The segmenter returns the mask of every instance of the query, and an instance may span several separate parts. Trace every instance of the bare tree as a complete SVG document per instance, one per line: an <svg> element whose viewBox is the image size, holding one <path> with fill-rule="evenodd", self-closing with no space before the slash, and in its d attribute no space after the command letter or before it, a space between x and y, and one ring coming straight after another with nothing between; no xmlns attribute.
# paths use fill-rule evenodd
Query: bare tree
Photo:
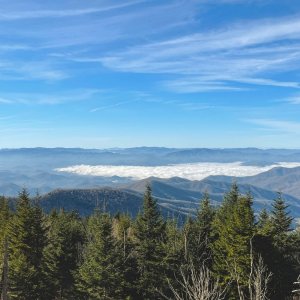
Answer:
<svg viewBox="0 0 300 300"><path fill-rule="evenodd" d="M260 255L255 259L253 252L252 239L250 241L250 271L248 277L248 287L240 283L242 282L241 278L240 273L237 266L236 260L234 260L234 263L231 269L230 274L233 282L235 282L237 286L239 300L268 300L268 286L270 282L272 276L272 272L269 272Z"/></svg>
<svg viewBox="0 0 300 300"><path fill-rule="evenodd" d="M251 267L249 277L249 286L248 284L249 292L249 299L252 300L268 300L268 285L271 279L272 273L268 271L267 267L265 265L261 256L260 254L256 262L254 260L253 247L252 238L250 241L250 265Z"/></svg>
<svg viewBox="0 0 300 300"><path fill-rule="evenodd" d="M268 300L268 285L271 279L272 274L268 271L266 266L264 264L263 260L261 256L259 256L258 259L257 264L256 262L253 266L253 271L250 278L251 284L249 292L251 296L250 300Z"/></svg>
<svg viewBox="0 0 300 300"><path fill-rule="evenodd" d="M190 263L188 269L180 268L180 279L177 279L178 288L174 287L169 281L169 286L172 294L172 298L163 295L164 298L170 300L221 300L225 298L226 292L226 287L222 288L218 280L214 280L210 271L204 264L197 270L192 263Z"/></svg>

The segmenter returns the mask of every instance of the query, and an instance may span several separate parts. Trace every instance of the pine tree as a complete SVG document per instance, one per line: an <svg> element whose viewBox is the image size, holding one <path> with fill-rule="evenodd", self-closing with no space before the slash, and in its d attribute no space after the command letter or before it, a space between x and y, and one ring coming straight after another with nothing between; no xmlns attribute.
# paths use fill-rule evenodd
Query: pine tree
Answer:
<svg viewBox="0 0 300 300"><path fill-rule="evenodd" d="M193 223L192 229L193 233L191 236L190 247L191 259L194 266L198 269L204 262L207 267L211 267L212 259L212 244L213 238L212 234L213 228L212 228L215 210L211 207L209 195L205 193L203 198L200 203L200 208L198 209L196 218Z"/></svg>
<svg viewBox="0 0 300 300"><path fill-rule="evenodd" d="M271 217L271 222L273 230L273 234L281 239L283 235L287 234L291 229L291 226L293 219L289 214L290 213L286 210L288 209L288 205L286 205L285 201L282 197L282 193L278 193L278 197L275 200L273 204L272 216Z"/></svg>
<svg viewBox="0 0 300 300"><path fill-rule="evenodd" d="M139 280L138 285L139 295L141 299L158 299L159 295L156 291L161 289L165 285L162 279L164 271L163 260L165 255L163 245L166 239L165 228L165 223L161 215L156 202L153 198L151 193L151 189L148 185L144 197L143 211L137 217L135 227L136 249L136 255L139 273Z"/></svg>
<svg viewBox="0 0 300 300"><path fill-rule="evenodd" d="M272 228L271 236L273 247L273 251L269 251L264 255L271 257L273 261L269 261L269 268L273 274L273 299L284 299L292 288L293 281L297 278L298 274L295 271L295 263L293 251L293 235L290 234L293 218L289 215L288 206L283 198L281 193L278 193L278 197L274 201L273 208L271 214L271 230ZM297 253L300 250L296 250Z"/></svg>
<svg viewBox="0 0 300 300"><path fill-rule="evenodd" d="M12 214L9 208L8 202L6 198L0 196L0 271L2 275L1 289L2 295L4 292L3 299L7 293L6 288L7 290L7 262L8 258L7 257L8 253L7 247L8 249L8 240L7 231L9 222Z"/></svg>
<svg viewBox="0 0 300 300"><path fill-rule="evenodd" d="M117 247L116 241L113 237L112 232L112 221L108 214L102 214L98 211L88 220L88 242L83 255L83 262L79 269L77 285L78 290L88 299L108 299L125 299L124 288L125 282L121 249Z"/></svg>
<svg viewBox="0 0 300 300"><path fill-rule="evenodd" d="M74 274L76 271L79 263L79 259L84 237L83 227L80 219L76 213L67 213L62 210L59 212L53 211L48 218L47 222L48 228L48 243L44 250L44 275L47 282L47 288L45 289L45 293L48 299L72 299L75 294L74 284L75 282Z"/></svg>
<svg viewBox="0 0 300 300"><path fill-rule="evenodd" d="M136 258L134 254L134 245L133 226L133 222L128 214L122 214L118 213L113 219L113 235L116 240L116 247L121 250L122 256L122 260L124 275L126 279L124 283L124 293L127 295L131 295L132 299L137 299L137 265Z"/></svg>
<svg viewBox="0 0 300 300"><path fill-rule="evenodd" d="M247 289L248 283L248 278L250 271L250 259L251 243L254 233L254 214L252 208L252 199L250 195L244 196L240 196L236 185L233 185L232 190L227 194L224 202L218 211L214 223L214 230L216 235L213 247L214 263L213 267L215 272L223 284L227 284L228 282L233 280L231 293L232 299L236 299L240 295Z"/></svg>
<svg viewBox="0 0 300 300"><path fill-rule="evenodd" d="M9 237L9 295L10 299L26 300L29 299L43 299L44 293L44 288L42 266L43 254L43 250L46 242L45 231L43 224L43 215L41 210L37 205L32 205L28 194L26 190L23 190L19 196L16 212L9 225L8 231Z"/></svg>
<svg viewBox="0 0 300 300"><path fill-rule="evenodd" d="M3 252L5 242L7 235L8 224L12 214L9 207L8 202L8 200L4 197L0 196L0 260L1 264L0 265L0 269L2 269L2 259L4 254L4 250Z"/></svg>
<svg viewBox="0 0 300 300"><path fill-rule="evenodd" d="M164 244L164 250L165 256L163 265L165 266L165 272L169 287L170 283L173 287L177 287L177 289L182 288L179 286L178 279L181 275L181 267L185 266L184 251L184 239L181 228L180 230L177 220L173 219L168 219L166 223L166 241ZM167 296L171 297L172 293L167 289L165 289L164 294Z"/></svg>
<svg viewBox="0 0 300 300"><path fill-rule="evenodd" d="M266 209L262 209L258 217L257 228L258 234L260 234L264 236L270 236L272 232L272 225L271 218Z"/></svg>

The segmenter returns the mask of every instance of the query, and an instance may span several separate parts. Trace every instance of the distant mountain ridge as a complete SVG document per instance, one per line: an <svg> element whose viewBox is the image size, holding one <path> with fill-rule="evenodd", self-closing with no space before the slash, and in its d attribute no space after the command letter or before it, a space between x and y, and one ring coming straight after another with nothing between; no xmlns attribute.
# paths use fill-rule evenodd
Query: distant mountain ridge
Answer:
<svg viewBox="0 0 300 300"><path fill-rule="evenodd" d="M158 203L164 215L169 215L185 217L188 215L194 215L199 205L200 200L205 192L208 192L214 205L220 205L223 199L224 194L230 190L231 186L231 182L220 181L212 180L208 178L200 181L192 181L176 177L168 179L152 178L147 179L127 184L114 188L82 189L59 189L41 196L41 203L46 212L54 208L63 208L67 210L77 210L83 215L88 215L97 207L104 209L113 214L120 212L128 213L132 216L136 216L142 206L143 193L147 184L151 185L154 197L158 200ZM251 193L254 201L254 209L257 211L264 207L270 210L272 206L273 201L277 196L276 191L272 191L247 184L239 184L239 189L242 194ZM288 194L282 194L290 207L291 214L295 217L300 217L300 200Z"/></svg>
<svg viewBox="0 0 300 300"><path fill-rule="evenodd" d="M220 176L211 176L207 178L214 181L223 182L231 182L235 181L240 184L248 184L270 190L274 190L282 192L293 196L300 199L300 167L290 168L276 167L272 169L254 176L242 177Z"/></svg>
<svg viewBox="0 0 300 300"><path fill-rule="evenodd" d="M246 148L218 149L201 148L183 149L155 147L136 147L138 148L112 149L91 149L69 148L34 148L12 149L0 149L0 168L8 166L12 167L21 166L29 162L35 166L47 165L52 168L63 167L75 164L85 164L124 165L138 165L145 166L200 162L233 162L240 161L245 163L260 164L282 162L300 162L300 150L294 149L268 149Z"/></svg>
<svg viewBox="0 0 300 300"><path fill-rule="evenodd" d="M222 201L223 195L229 190L233 180L238 183L242 193L251 192L254 197L254 205L256 209L265 206L269 209L272 201L276 196L276 191L281 191L291 207L294 216L300 216L300 168L287 168L277 167L254 176L242 177L220 176L213 176L200 180L189 180L177 177L167 179L151 178L137 181L127 177L113 176L87 176L56 172L54 168L60 168L78 164L132 166L163 166L172 164L206 162L227 163L240 161L243 165L258 166L275 165L280 162L300 162L300 150L294 149L258 149L254 148L230 149L210 149L206 148L186 149L155 147L139 147L124 149L116 148L112 149L48 148L0 149L0 195L15 196L25 186L33 195L37 192L43 195L44 207L48 209L55 207L65 207L69 209L77 209L85 215L95 208L95 201L107 197L112 201L107 204L110 211L123 210L136 214L141 205L142 197L146 183L150 182L153 187L153 193L165 213L176 213L185 215L195 212L200 199L205 191L209 192L214 203L218 204Z"/></svg>

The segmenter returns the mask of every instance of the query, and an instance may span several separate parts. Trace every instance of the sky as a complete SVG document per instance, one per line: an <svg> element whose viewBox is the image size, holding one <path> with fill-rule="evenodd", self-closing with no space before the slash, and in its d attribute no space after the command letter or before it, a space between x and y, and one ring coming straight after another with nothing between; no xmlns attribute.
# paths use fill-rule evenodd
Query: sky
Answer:
<svg viewBox="0 0 300 300"><path fill-rule="evenodd" d="M145 146L227 148L232 147L287 148L300 148L300 0L156 0L152 1L134 0L104 0L83 1L74 0L0 1L0 148L38 147L68 147L101 148Z"/></svg>

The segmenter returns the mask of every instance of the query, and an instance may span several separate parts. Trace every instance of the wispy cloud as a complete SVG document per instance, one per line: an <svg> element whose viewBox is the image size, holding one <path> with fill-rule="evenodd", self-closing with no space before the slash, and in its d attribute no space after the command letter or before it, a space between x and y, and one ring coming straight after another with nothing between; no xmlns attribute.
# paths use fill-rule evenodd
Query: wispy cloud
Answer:
<svg viewBox="0 0 300 300"><path fill-rule="evenodd" d="M272 79L271 72L281 72L300 68L300 49L299 45L300 35L300 25L299 16L273 20L272 19L239 23L226 28L212 31L182 36L178 38L165 40L158 42L135 46L125 51L117 52L105 56L94 58L94 60L102 63L105 67L122 72L149 73L172 74L186 77L175 80L174 84L167 82L166 87L180 91L180 87L176 89L177 84L184 81L185 91L196 92L210 90L222 90L230 89L230 81L255 85L265 85L294 88L299 88L299 82L283 82ZM195 77L202 77L195 84ZM85 58L88 60L93 58Z"/></svg>
<svg viewBox="0 0 300 300"><path fill-rule="evenodd" d="M90 110L91 113L96 113L94 112L102 111L117 107L121 106L135 102L140 101L136 99L136 100L123 101L115 103L114 103L107 105L99 106Z"/></svg>
<svg viewBox="0 0 300 300"><path fill-rule="evenodd" d="M289 97L283 99L282 101L285 102L296 105L299 105L300 103L300 94L299 94Z"/></svg>
<svg viewBox="0 0 300 300"><path fill-rule="evenodd" d="M47 94L33 93L14 93L6 94L3 96L0 95L0 103L7 104L24 104L29 105L33 104L46 105L54 105L74 102L86 100L92 98L93 96L102 92L101 90L91 89L87 89L85 90L81 90L65 91L58 93Z"/></svg>
<svg viewBox="0 0 300 300"><path fill-rule="evenodd" d="M1 73L0 74L0 79L5 80L35 80L58 81L63 80L69 77L68 71L64 70L66 69L55 62L48 59L42 61L36 60L38 61L25 61L18 59L14 60L0 60Z"/></svg>
<svg viewBox="0 0 300 300"><path fill-rule="evenodd" d="M130 1L114 5L110 5L99 7L92 8L72 9L66 9L46 10L40 10L36 9L29 11L13 11L9 12L7 11L0 11L0 20L8 20L6 21L25 19L51 18L73 17L86 15L99 13L124 8L145 2L140 0L141 1Z"/></svg>
<svg viewBox="0 0 300 300"><path fill-rule="evenodd" d="M288 121L277 120L267 119L249 119L244 121L258 125L266 129L273 130L277 132L289 133L293 134L300 135L300 122Z"/></svg>

